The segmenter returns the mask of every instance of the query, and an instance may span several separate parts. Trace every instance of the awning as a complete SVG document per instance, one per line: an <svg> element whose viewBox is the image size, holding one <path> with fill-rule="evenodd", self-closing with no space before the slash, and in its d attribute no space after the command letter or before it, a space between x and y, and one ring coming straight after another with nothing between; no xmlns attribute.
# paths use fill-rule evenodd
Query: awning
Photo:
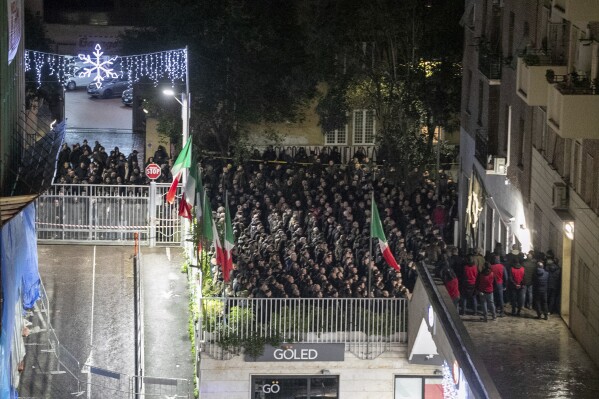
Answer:
<svg viewBox="0 0 599 399"><path fill-rule="evenodd" d="M1 225L3 225L11 219L30 203L37 198L38 194L33 194L31 195L26 195L6 197L0 197L0 207Z"/></svg>

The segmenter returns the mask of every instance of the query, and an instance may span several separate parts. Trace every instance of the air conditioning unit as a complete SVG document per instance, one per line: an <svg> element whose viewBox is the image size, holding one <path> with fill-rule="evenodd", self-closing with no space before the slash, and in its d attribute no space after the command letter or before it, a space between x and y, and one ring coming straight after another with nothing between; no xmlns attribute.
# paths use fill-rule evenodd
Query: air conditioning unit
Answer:
<svg viewBox="0 0 599 399"><path fill-rule="evenodd" d="M503 175L507 175L506 158L504 157L493 157L492 161L493 167L493 169L491 169L487 170L487 174Z"/></svg>
<svg viewBox="0 0 599 399"><path fill-rule="evenodd" d="M568 188L566 184L562 182L557 182L559 183L554 183L553 188L553 196L552 201L554 209L567 209L569 204L568 203Z"/></svg>

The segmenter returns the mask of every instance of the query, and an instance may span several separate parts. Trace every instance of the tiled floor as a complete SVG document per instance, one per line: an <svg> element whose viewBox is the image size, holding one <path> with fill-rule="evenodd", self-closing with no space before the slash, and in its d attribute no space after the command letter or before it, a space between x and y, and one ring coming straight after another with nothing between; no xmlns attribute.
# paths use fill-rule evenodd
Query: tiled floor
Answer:
<svg viewBox="0 0 599 399"><path fill-rule="evenodd" d="M462 319L490 374L503 398L569 398L584 399L599 398L599 370L572 335L566 325L558 315L550 315L548 321L536 319L536 313L524 308L522 317L513 317L509 316L485 323L479 320L480 316L463 316Z"/></svg>

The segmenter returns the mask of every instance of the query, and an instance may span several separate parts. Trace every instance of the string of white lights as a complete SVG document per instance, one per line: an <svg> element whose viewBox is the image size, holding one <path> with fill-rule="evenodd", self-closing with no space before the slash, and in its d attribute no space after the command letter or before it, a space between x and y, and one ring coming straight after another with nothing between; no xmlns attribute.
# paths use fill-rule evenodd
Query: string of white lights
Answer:
<svg viewBox="0 0 599 399"><path fill-rule="evenodd" d="M458 392L455 385L454 381L454 377L450 368L445 360L442 368L443 372L443 397L446 399L458 399Z"/></svg>
<svg viewBox="0 0 599 399"><path fill-rule="evenodd" d="M117 56L110 58L111 64L107 64L101 58L100 46L96 45L94 55L79 55L79 59L90 66L84 73L96 73L96 83L100 82L106 77L112 77L113 70L109 67L112 63L120 65L122 75L127 77L130 83L134 83L145 77L152 81L156 86L162 80L169 80L172 86L178 81L184 82L186 78L187 59L188 55L186 49L178 49L145 54L125 56ZM31 70L35 71L36 87L40 87L44 76L54 76L61 84L65 85L69 74L73 73L74 68L77 57L68 56L25 49L24 60L26 72Z"/></svg>

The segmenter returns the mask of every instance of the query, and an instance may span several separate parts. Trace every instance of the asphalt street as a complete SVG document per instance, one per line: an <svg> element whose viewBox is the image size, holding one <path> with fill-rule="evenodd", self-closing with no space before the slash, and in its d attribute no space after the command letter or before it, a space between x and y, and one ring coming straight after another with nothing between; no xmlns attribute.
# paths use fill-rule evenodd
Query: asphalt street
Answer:
<svg viewBox="0 0 599 399"><path fill-rule="evenodd" d="M133 279L133 247L108 247L55 245L38 247L40 274L47 293L50 308L46 318L51 324L61 344L60 356L64 358L63 370L68 370L66 374L47 375L52 371L51 354L39 353L35 357L32 349L26 357L26 368L23 376L21 396L32 397L56 398L67 393L84 392L83 398L115 398L120 396L108 392L108 384L116 386L118 382L87 372L84 363L121 374L134 375ZM41 333L39 338L42 342L48 333ZM76 385L76 378L87 383ZM81 369L77 370L75 359ZM40 378L40 373L48 378Z"/></svg>
<svg viewBox="0 0 599 399"><path fill-rule="evenodd" d="M82 143L84 139L88 139L88 143L93 149L95 141L99 141L105 148L108 153L116 147L127 156L134 150L139 151L138 158L141 169L145 161L145 138L143 134L132 132L132 109L122 104L120 97L108 99L96 99L89 97L84 89L79 89L72 91L67 91L65 108L67 123L67 131L64 142L71 146L76 143Z"/></svg>
<svg viewBox="0 0 599 399"><path fill-rule="evenodd" d="M33 316L29 317L31 333L26 341L26 361L19 392L21 398L66 398L76 396L101 399L128 398L135 372L134 349L133 247L125 246L52 245L38 245L40 275L47 294L48 312L42 312L38 305ZM144 287L145 364L144 375L161 378L175 378L193 381L193 362L187 330L188 316L188 300L186 275L180 272L182 257L180 248L142 248L142 283ZM169 388L181 393L192 385L186 381L179 381L176 386ZM165 387L149 385L145 392L164 391ZM47 342L57 339L61 343L53 348Z"/></svg>
<svg viewBox="0 0 599 399"><path fill-rule="evenodd" d="M131 107L123 105L120 97L110 98L111 99L92 98L87 94L85 89L78 89L73 91L67 91L65 97L65 109L67 124L67 128L118 129L132 130L132 111Z"/></svg>

